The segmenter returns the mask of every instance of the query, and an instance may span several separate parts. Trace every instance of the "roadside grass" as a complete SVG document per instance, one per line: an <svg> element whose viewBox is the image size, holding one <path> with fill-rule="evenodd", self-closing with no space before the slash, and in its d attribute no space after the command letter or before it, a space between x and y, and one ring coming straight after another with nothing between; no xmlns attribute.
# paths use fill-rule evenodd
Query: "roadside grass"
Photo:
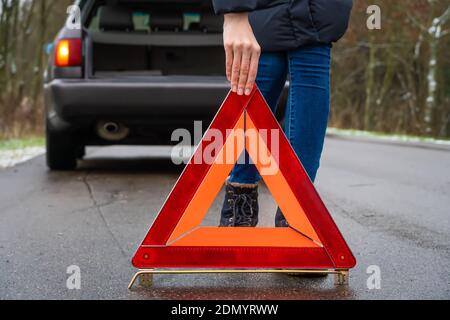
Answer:
<svg viewBox="0 0 450 320"><path fill-rule="evenodd" d="M27 161L37 156L42 155L45 151L45 140L43 136L30 136L22 138L4 139L0 139L0 169L8 168Z"/></svg>
<svg viewBox="0 0 450 320"><path fill-rule="evenodd" d="M45 138L42 136L32 136L28 137L13 139L0 139L0 151L11 150L23 149L33 147L44 147L45 143Z"/></svg>

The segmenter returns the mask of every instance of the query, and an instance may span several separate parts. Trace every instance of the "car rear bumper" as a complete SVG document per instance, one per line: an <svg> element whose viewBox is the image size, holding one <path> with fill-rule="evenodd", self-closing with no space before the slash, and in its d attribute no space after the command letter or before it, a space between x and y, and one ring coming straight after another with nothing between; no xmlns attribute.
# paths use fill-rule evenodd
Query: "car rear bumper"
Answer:
<svg viewBox="0 0 450 320"><path fill-rule="evenodd" d="M220 106L229 89L229 84L224 77L192 77L174 76L160 77L153 77L109 79L84 79L80 80L56 79L47 84L47 96L51 102L51 107L58 116L66 121L78 118L119 118L152 117L162 118L175 117L186 117L190 119L201 118L209 118L213 116Z"/></svg>

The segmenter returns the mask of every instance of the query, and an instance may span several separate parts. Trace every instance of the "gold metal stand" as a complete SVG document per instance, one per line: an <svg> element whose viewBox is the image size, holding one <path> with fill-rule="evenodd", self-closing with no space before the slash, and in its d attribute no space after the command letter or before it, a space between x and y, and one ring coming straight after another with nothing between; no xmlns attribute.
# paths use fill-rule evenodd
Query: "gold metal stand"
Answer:
<svg viewBox="0 0 450 320"><path fill-rule="evenodd" d="M153 283L153 275L158 274L217 274L224 273L222 274L255 273L269 273L300 274L334 274L334 281L335 285L348 285L349 281L349 269L327 269L323 270L293 269L173 269L145 269L143 270L139 270L132 278L128 286L129 291L131 289L138 278L139 278L140 286L147 288L151 287Z"/></svg>

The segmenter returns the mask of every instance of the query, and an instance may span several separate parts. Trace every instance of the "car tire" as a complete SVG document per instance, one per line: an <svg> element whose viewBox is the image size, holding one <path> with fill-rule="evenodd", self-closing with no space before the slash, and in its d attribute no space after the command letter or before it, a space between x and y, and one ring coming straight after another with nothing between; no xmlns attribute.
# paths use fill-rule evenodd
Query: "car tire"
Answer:
<svg viewBox="0 0 450 320"><path fill-rule="evenodd" d="M46 157L47 165L50 170L67 171L76 169L77 165L77 158L79 153L80 147L76 142L74 133L70 131L59 131L53 130L47 122L46 131Z"/></svg>

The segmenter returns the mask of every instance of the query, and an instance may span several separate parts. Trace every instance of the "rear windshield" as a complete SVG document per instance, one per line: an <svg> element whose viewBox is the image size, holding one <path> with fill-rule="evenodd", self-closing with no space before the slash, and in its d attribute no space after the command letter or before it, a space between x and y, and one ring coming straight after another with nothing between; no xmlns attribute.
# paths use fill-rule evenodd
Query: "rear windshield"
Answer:
<svg viewBox="0 0 450 320"><path fill-rule="evenodd" d="M148 1L146 2L126 1L121 0L116 4L110 4L106 1L96 1L89 15L86 26L89 31L105 31L146 33L159 32L197 32L220 33L222 25L219 17L215 16L209 1L168 1L161 3L161 1ZM118 21L124 22L121 25Z"/></svg>
<svg viewBox="0 0 450 320"><path fill-rule="evenodd" d="M132 17L133 25L133 29L129 31L146 32L152 32L150 25L151 18L151 14L147 12L136 10L131 13ZM188 31L193 29L193 25L200 23L201 13L189 12L187 13L183 13L183 27L180 31ZM91 21L88 26L88 29L94 31L100 31L98 9L93 16Z"/></svg>

